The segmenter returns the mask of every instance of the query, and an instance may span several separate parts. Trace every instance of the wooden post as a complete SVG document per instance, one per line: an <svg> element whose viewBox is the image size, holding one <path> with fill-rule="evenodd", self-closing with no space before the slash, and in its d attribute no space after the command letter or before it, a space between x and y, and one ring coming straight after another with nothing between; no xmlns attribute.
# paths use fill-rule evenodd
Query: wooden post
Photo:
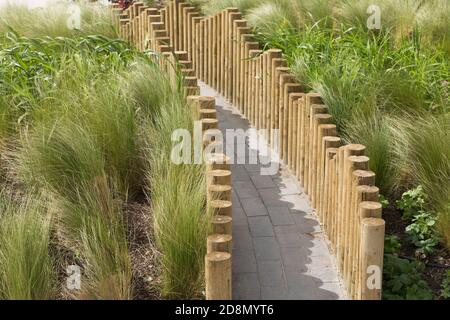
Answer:
<svg viewBox="0 0 450 320"><path fill-rule="evenodd" d="M231 185L231 171L229 170L212 170L208 172L208 176L209 176L208 180L211 181L211 184L230 185Z"/></svg>
<svg viewBox="0 0 450 320"><path fill-rule="evenodd" d="M304 188L306 193L311 197L312 195L312 189L314 170L314 163L315 153L314 149L317 148L317 141L315 141L316 136L316 132L319 124L330 123L332 118L327 112L328 108L323 105L311 105L310 107L309 116L307 120L309 123L306 129L305 136L306 137L305 144L305 167Z"/></svg>
<svg viewBox="0 0 450 320"><path fill-rule="evenodd" d="M332 238L333 220L334 210L333 203L333 199L334 187L333 189L335 174L335 158L338 149L335 147L326 148L325 159L325 175L323 185L324 193L323 197L325 200L321 202L321 208L319 209L322 214L322 219L325 231L334 249Z"/></svg>
<svg viewBox="0 0 450 320"><path fill-rule="evenodd" d="M228 216L216 215L212 218L212 233L215 234L227 234L231 235L232 233L232 218Z"/></svg>
<svg viewBox="0 0 450 320"><path fill-rule="evenodd" d="M243 55L242 60L243 64L242 68L243 78L241 85L241 89L242 97L241 96L242 104L241 111L248 120L248 100L249 90L248 90L250 83L250 58L249 60L250 51L257 48L257 43L248 41L253 38L251 35L244 35L242 40L244 46L243 51Z"/></svg>
<svg viewBox="0 0 450 320"><path fill-rule="evenodd" d="M297 170L297 153L299 141L298 138L298 128L299 104L303 102L304 97L304 93L294 93L291 95L292 103L290 104L288 120L289 120L288 143L287 154L288 162L294 174Z"/></svg>
<svg viewBox="0 0 450 320"><path fill-rule="evenodd" d="M200 29L200 25L202 18L200 17L194 17L193 20L193 35L192 40L193 44L193 54L194 70L196 71L196 75L199 79L200 75L200 61L201 57L200 46L200 36L201 34Z"/></svg>
<svg viewBox="0 0 450 320"><path fill-rule="evenodd" d="M248 117L251 123L254 125L257 123L256 117L257 119L257 93L256 95L257 89L257 64L258 58L262 51L260 50L252 50L249 52L250 56L250 85L247 89L251 91L248 96L249 98L249 113Z"/></svg>
<svg viewBox="0 0 450 320"><path fill-rule="evenodd" d="M327 150L331 149L333 150L338 148L341 143L341 139L335 136L336 132L336 128L335 125L327 124L329 125L322 125L320 129L321 129L322 144L321 145L320 152L318 160L319 171L318 176L319 176L319 180L316 185L316 199L316 205L315 207L318 211L321 221L325 221L323 214L326 210L328 201L327 194L328 182L325 182L326 178L328 174L327 169L327 164L329 160L327 157ZM332 158L336 153L337 152L332 152Z"/></svg>
<svg viewBox="0 0 450 320"><path fill-rule="evenodd" d="M242 35L248 32L250 28L246 27L247 21L245 20L234 20L234 34L235 36L233 49L234 49L233 55L235 56L233 58L234 64L232 89L233 93L233 97L232 102L235 106L239 106L239 83L240 79L241 51L242 46L241 45L241 39Z"/></svg>
<svg viewBox="0 0 450 320"><path fill-rule="evenodd" d="M243 67L244 75L244 81L242 85L243 89L243 114L250 120L250 94L249 89L251 85L251 74L252 70L251 67L251 63L250 52L258 48L258 42L245 42L244 59L244 69Z"/></svg>
<svg viewBox="0 0 450 320"><path fill-rule="evenodd" d="M226 76L226 87L227 89L225 97L231 101L233 97L233 72L235 62L234 59L234 49L237 44L236 37L233 26L235 20L239 20L242 19L242 15L237 8L233 8L233 11L229 13L228 21L227 25L228 43L227 58L228 56L226 72L225 78Z"/></svg>
<svg viewBox="0 0 450 320"><path fill-rule="evenodd" d="M204 119L208 118L217 119L217 114L216 110L212 109L203 109L199 111L200 119Z"/></svg>
<svg viewBox="0 0 450 320"><path fill-rule="evenodd" d="M360 170L355 170L352 174L352 181L351 196L349 212L349 224L350 230L348 231L349 251L347 251L348 258L347 263L347 267L351 273L350 292L349 292L352 297L356 297L357 293L358 280L357 269L359 259L360 241L360 233L361 219L359 215L359 206L362 201L378 201L378 188L372 188L375 182L375 175L372 171ZM366 187L362 191L358 189L360 186Z"/></svg>
<svg viewBox="0 0 450 320"><path fill-rule="evenodd" d="M208 186L208 190L207 199L216 200L231 201L232 199L232 187L229 185L212 184Z"/></svg>
<svg viewBox="0 0 450 320"><path fill-rule="evenodd" d="M218 89L219 93L223 95L224 93L224 85L225 79L224 75L225 71L225 55L226 41L227 41L225 32L226 28L227 12L228 11L224 10L220 13L220 18L221 24L220 28L221 32L221 40L219 53L220 55L219 59L220 61L220 75Z"/></svg>
<svg viewBox="0 0 450 320"><path fill-rule="evenodd" d="M329 202L327 206L327 213L329 217L329 228L328 236L332 245L334 252L337 252L336 234L340 221L338 220L337 203L338 185L337 158L339 149L337 148L334 156L330 162L330 168L331 182L329 198Z"/></svg>
<svg viewBox="0 0 450 320"><path fill-rule="evenodd" d="M319 113L326 113L327 110L325 106L319 104L321 100L317 94L313 93L308 93L306 96L303 119L304 120L303 127L303 145L302 156L300 159L301 164L301 168L300 173L301 177L300 181L305 189L305 193L308 186L309 170L309 162L311 155L310 145L311 139L311 130L314 117L314 114Z"/></svg>
<svg viewBox="0 0 450 320"><path fill-rule="evenodd" d="M244 86L245 78L245 66L246 60L245 52L246 42L250 42L253 36L250 34L251 30L249 27L239 27L238 30L239 40L237 44L237 56L236 63L238 64L237 73L236 100L236 105L241 112L243 112L244 94L245 90Z"/></svg>
<svg viewBox="0 0 450 320"><path fill-rule="evenodd" d="M338 189L336 204L337 202L337 212L339 224L336 234L337 238L337 261L339 266L343 271L344 241L344 236L346 228L345 221L345 208L347 196L349 194L351 186L348 184L352 177L349 173L350 168L347 161L348 157L353 156L362 156L365 150L365 146L358 144L350 144L339 148L337 157Z"/></svg>
<svg viewBox="0 0 450 320"><path fill-rule="evenodd" d="M317 195L315 193L317 184L319 180L318 171L318 156L322 141L319 130L321 125L326 124L331 124L333 118L327 113L322 113L320 114L315 114L312 118L312 124L310 132L311 136L310 143L310 151L308 177L307 192L311 198L311 202L315 204L315 200Z"/></svg>
<svg viewBox="0 0 450 320"><path fill-rule="evenodd" d="M232 203L231 201L217 200L213 200L209 201L209 207L212 211L213 215L219 215L232 217Z"/></svg>
<svg viewBox="0 0 450 320"><path fill-rule="evenodd" d="M206 96L201 96L197 99L199 100L199 106L200 110L205 109L214 109L214 111L216 107L215 103L215 99L214 97Z"/></svg>
<svg viewBox="0 0 450 320"><path fill-rule="evenodd" d="M280 144L282 134L280 124L281 119L280 112L280 108L281 102L283 98L283 88L281 84L281 76L288 73L290 69L284 66L288 64L284 59L281 61L275 61L275 64L281 63L282 67L276 67L274 71L273 94L273 98L272 111L274 115L274 119L273 130L278 130L278 138L277 136L278 141L271 141L273 149L275 146L275 151L279 154L281 154L281 142Z"/></svg>
<svg viewBox="0 0 450 320"><path fill-rule="evenodd" d="M226 252L231 254L232 250L232 236L228 234L212 234L207 237L207 253L218 252Z"/></svg>
<svg viewBox="0 0 450 320"><path fill-rule="evenodd" d="M189 41L191 34L191 27L192 17L196 15L195 8L191 6L184 7L183 16L184 31L183 38L183 50L187 51L189 56L189 60L191 60L192 59L191 54L191 50L192 50L190 46Z"/></svg>
<svg viewBox="0 0 450 320"><path fill-rule="evenodd" d="M369 158L365 156L348 156L344 165L344 171L346 175L344 178L344 183L346 187L346 193L344 194L342 208L343 215L342 216L343 228L342 237L343 235L342 261L343 273L347 290L351 295L351 272L350 261L354 258L350 256L352 241L351 241L354 219L352 216L352 194L356 188L353 181L353 172L357 170L367 170L368 166Z"/></svg>
<svg viewBox="0 0 450 320"><path fill-rule="evenodd" d="M230 168L231 158L225 154L221 153L220 154L216 153L217 154L212 154L207 160L206 158L207 171L218 170L228 170L229 172Z"/></svg>
<svg viewBox="0 0 450 320"><path fill-rule="evenodd" d="M383 259L384 246L385 224L384 219L370 218L366 218L362 220L361 227L361 299L366 300L381 300L381 285L382 281ZM364 210L363 205L360 210Z"/></svg>
<svg viewBox="0 0 450 320"><path fill-rule="evenodd" d="M195 27L195 22L194 18L198 18L200 14L199 13L194 11L195 10L189 10L187 13L187 17L186 19L187 23L186 42L187 50L186 50L189 54L189 60L193 62L194 65L195 61L195 57L194 59L195 53L194 43L193 37L194 39L195 32L194 25Z"/></svg>
<svg viewBox="0 0 450 320"><path fill-rule="evenodd" d="M381 218L381 210L377 209L382 205L378 201L379 193L379 189L375 186L364 185L360 185L356 187L356 191L358 195L356 200L357 206L355 211L357 222L356 224L355 222L356 230L355 234L353 238L355 242L353 245L355 251L351 254L357 259L353 259L352 264L352 288L354 288L353 299L360 299L361 285L360 281L361 276L360 271L361 255L360 257L361 243L361 232L360 227L362 218L372 217L373 218ZM369 206L363 211L367 214L369 212L370 216L361 217L359 208L362 202L373 202L373 205L369 204Z"/></svg>
<svg viewBox="0 0 450 320"><path fill-rule="evenodd" d="M213 252L207 254L205 258L205 269L206 291L206 300L231 300L232 296L231 271L231 257L230 253L222 252Z"/></svg>
<svg viewBox="0 0 450 320"><path fill-rule="evenodd" d="M219 13L215 15L215 26L214 35L216 40L215 49L215 69L214 88L218 91L220 85L221 69L221 55L220 51L221 49L222 35L221 22L222 15L223 14Z"/></svg>
<svg viewBox="0 0 450 320"><path fill-rule="evenodd" d="M282 149L281 155L286 164L289 165L288 152L289 117L289 113L292 108L292 105L294 97L294 93L299 93L302 91L302 87L299 84L295 83L295 78L287 74L281 76L283 87L283 99L281 100L280 111L281 125L280 123L281 137L281 143Z"/></svg>
<svg viewBox="0 0 450 320"><path fill-rule="evenodd" d="M218 121L217 119L203 119L201 120L202 128L202 134L203 134L208 130L213 129L217 129Z"/></svg>

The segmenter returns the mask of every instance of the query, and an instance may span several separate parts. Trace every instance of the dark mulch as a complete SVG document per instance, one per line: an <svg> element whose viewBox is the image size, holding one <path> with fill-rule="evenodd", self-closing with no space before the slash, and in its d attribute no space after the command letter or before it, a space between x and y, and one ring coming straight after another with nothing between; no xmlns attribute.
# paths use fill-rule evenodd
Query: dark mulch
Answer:
<svg viewBox="0 0 450 320"><path fill-rule="evenodd" d="M140 300L150 300L161 299L160 290L161 281L160 276L161 274L159 266L159 253L156 248L153 230L153 221L150 207L146 204L131 203L127 205L124 211L127 218L128 236L133 277L133 285L135 296L134 298Z"/></svg>
<svg viewBox="0 0 450 320"><path fill-rule="evenodd" d="M402 219L402 212L398 210L393 206L391 205L387 208L383 209L383 217L386 222L386 234L397 236L401 245L399 256L411 260L418 260L425 263L425 269L422 275L423 279L427 282L435 297L439 297L441 289L441 285L446 273L450 268L450 251L446 248L442 246L437 247L433 254L428 256L420 256L416 255L416 248L407 238L405 231L405 229L408 223Z"/></svg>

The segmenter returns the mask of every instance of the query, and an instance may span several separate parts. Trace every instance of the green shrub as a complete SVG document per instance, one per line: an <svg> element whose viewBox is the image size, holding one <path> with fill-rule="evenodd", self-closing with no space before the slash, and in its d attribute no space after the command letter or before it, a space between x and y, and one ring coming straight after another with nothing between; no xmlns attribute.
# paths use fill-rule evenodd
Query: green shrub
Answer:
<svg viewBox="0 0 450 320"><path fill-rule="evenodd" d="M418 253L423 253L427 255L432 253L434 249L439 243L439 238L437 234L436 229L437 217L429 212L421 211L419 213L415 214L412 220L412 223L407 226L405 230L408 237L411 242L419 249Z"/></svg>
<svg viewBox="0 0 450 320"><path fill-rule="evenodd" d="M402 259L394 255L389 254L385 254L384 259L383 282L383 299L390 300L429 300L433 299L433 295L426 282L422 279L421 274L424 267L420 262L410 261L406 259Z"/></svg>
<svg viewBox="0 0 450 320"><path fill-rule="evenodd" d="M420 185L415 188L407 191L402 194L401 199L395 202L398 209L402 210L402 215L403 219L410 221L419 211L422 211L425 205L425 194L422 187Z"/></svg>

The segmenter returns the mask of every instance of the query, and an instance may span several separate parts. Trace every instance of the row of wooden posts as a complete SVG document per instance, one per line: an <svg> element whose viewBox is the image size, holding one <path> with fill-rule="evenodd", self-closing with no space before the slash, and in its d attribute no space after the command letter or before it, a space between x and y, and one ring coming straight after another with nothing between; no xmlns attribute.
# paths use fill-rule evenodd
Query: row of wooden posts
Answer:
<svg viewBox="0 0 450 320"><path fill-rule="evenodd" d="M184 81L190 77L197 77L213 87L235 105L249 120L256 129L265 129L264 135L271 146L277 150L285 165L296 175L316 210L333 251L349 297L353 299L380 299L384 241L384 221L381 217L382 206L378 201L379 190L375 185L375 174L369 170L369 158L365 156L365 146L357 144L346 144L337 136L336 125L318 93L306 93L304 85L298 82L291 72L281 50L275 49L262 50L242 14L235 8L228 8L215 15L206 17L184 1L174 0L159 8L149 8L137 2L125 12L118 12L121 35L142 50L150 50L166 54L183 52L183 58L190 63Z"/></svg>
<svg viewBox="0 0 450 320"><path fill-rule="evenodd" d="M187 52L180 50L174 50L169 39L165 24L161 19L160 11L156 8L148 7L138 2L124 11L114 6L112 10L114 18L120 27L121 36L129 41L141 50L149 50L162 55L156 58L174 86L178 86L184 93L187 99L187 104L193 112L193 119L201 122L204 147L215 142L207 138L216 134L215 130L218 130L218 122L216 114L215 97L200 96L200 91L197 83L197 79ZM211 217L211 230L206 243L207 253L205 257L205 294L207 300L230 300L232 296L232 274L231 265L232 243L232 196L230 160L225 154L212 153L206 156L206 196L208 213L205 217Z"/></svg>

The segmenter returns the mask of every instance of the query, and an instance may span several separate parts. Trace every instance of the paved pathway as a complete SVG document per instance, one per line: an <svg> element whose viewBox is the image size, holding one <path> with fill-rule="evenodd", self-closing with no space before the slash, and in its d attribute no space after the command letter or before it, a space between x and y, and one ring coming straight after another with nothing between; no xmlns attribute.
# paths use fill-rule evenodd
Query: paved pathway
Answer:
<svg viewBox="0 0 450 320"><path fill-rule="evenodd" d="M249 154L255 153L246 141L245 146L247 151L246 164L232 164L233 192L233 299L345 299L344 289L336 270L334 258L329 251L318 221L308 199L294 177L282 166L277 175L261 175L261 168L269 165L248 164ZM219 125L220 130L241 128L245 130L249 128L249 121L215 91L201 82L201 95L216 96ZM243 160L233 153L237 147L230 149L231 143L225 140L226 152L236 160ZM249 157L257 158L255 154Z"/></svg>

